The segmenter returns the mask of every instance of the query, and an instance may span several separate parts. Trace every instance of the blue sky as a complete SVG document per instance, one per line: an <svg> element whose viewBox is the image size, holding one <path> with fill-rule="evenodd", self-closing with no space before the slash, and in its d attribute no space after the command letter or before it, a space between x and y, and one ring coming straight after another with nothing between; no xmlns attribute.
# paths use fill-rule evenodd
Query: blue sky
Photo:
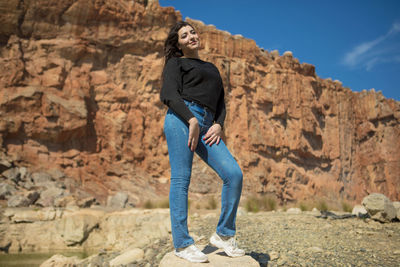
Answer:
<svg viewBox="0 0 400 267"><path fill-rule="evenodd" d="M247 38L254 39L258 46L269 51L278 50L281 55L286 51L292 51L294 57L298 58L301 63L306 62L316 66L317 75L322 78L329 78L342 81L344 87L349 87L354 91L369 90L373 88L377 91L381 90L385 97L392 98L400 102L400 0L247 0L202 0L198 1L182 0L159 0L161 6L172 6L181 12L183 19L188 17L202 21L206 24L213 24L218 29L227 31L233 34L240 34Z"/></svg>

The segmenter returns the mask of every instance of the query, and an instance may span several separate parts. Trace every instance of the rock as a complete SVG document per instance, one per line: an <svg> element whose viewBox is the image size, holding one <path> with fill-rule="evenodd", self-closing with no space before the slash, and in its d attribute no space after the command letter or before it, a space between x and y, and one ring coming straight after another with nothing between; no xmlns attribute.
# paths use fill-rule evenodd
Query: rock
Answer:
<svg viewBox="0 0 400 267"><path fill-rule="evenodd" d="M142 249L138 248L134 248L121 254L110 261L110 266L117 266L124 265L138 261L142 260L144 257L144 252Z"/></svg>
<svg viewBox="0 0 400 267"><path fill-rule="evenodd" d="M36 206L37 205L44 207L54 206L57 199L64 196L66 194L65 190L59 188L53 187L51 187L41 192L39 200L36 202Z"/></svg>
<svg viewBox="0 0 400 267"><path fill-rule="evenodd" d="M308 250L311 252L315 253L319 253L323 252L323 249L319 248L321 247L317 247L313 246L315 247L310 247Z"/></svg>
<svg viewBox="0 0 400 267"><path fill-rule="evenodd" d="M19 182L26 182L29 175L30 175L27 168L25 167L19 167L18 170L20 175L20 179L21 181Z"/></svg>
<svg viewBox="0 0 400 267"><path fill-rule="evenodd" d="M1 183L0 184L0 199L5 199L9 196L10 196L17 191L16 190L15 187L3 182Z"/></svg>
<svg viewBox="0 0 400 267"><path fill-rule="evenodd" d="M271 261L275 261L275 260L279 259L280 255L279 252L273 251L272 250L269 254L270 258Z"/></svg>
<svg viewBox="0 0 400 267"><path fill-rule="evenodd" d="M17 185L20 180L20 176L19 169L15 167L7 170L2 173L2 175L8 179L9 181L13 181Z"/></svg>
<svg viewBox="0 0 400 267"><path fill-rule="evenodd" d="M61 170L59 169L49 169L51 170L47 170L48 174L55 180L60 180L60 179L65 177L65 173Z"/></svg>
<svg viewBox="0 0 400 267"><path fill-rule="evenodd" d="M365 207L372 219L382 222L390 222L395 218L397 214L395 213L397 212L395 208L391 202L385 195L378 193L372 193L364 198L361 204Z"/></svg>
<svg viewBox="0 0 400 267"><path fill-rule="evenodd" d="M15 210L12 217L11 218L12 222L17 223L30 223L38 221L51 221L61 217L61 213L53 208L44 208L39 210L25 209L27 210L21 209Z"/></svg>
<svg viewBox="0 0 400 267"><path fill-rule="evenodd" d="M12 167L12 165L10 161L6 159L5 160L4 154L0 152L0 173L1 173L6 170Z"/></svg>
<svg viewBox="0 0 400 267"><path fill-rule="evenodd" d="M260 266L258 262L251 257L247 255L240 257L235 258L227 257L225 253L219 249L214 248L216 247L206 246L207 247L197 246L208 256L209 262L207 263L192 263L178 257L172 252L167 253L162 259L158 267L172 267L170 266L179 267L201 266L208 267L252 267L250 266L258 267Z"/></svg>
<svg viewBox="0 0 400 267"><path fill-rule="evenodd" d="M394 202L392 202L392 203L396 210L396 215L398 216L396 216L399 221L400 219L400 202L398 201Z"/></svg>
<svg viewBox="0 0 400 267"><path fill-rule="evenodd" d="M46 188L51 187L54 183L53 184L53 179L50 174L44 172L40 172L38 173L33 173L31 176L31 178L35 186L46 187Z"/></svg>
<svg viewBox="0 0 400 267"><path fill-rule="evenodd" d="M85 241L88 237L90 233L94 228L98 227L100 219L103 213L104 212L100 212L81 210L73 213L64 215L61 220L57 223L56 228L58 232L68 246L73 246L78 245Z"/></svg>
<svg viewBox="0 0 400 267"><path fill-rule="evenodd" d="M107 205L108 207L117 208L125 208L126 205L128 201L128 196L127 194L122 192L119 192L112 196L109 196L107 200Z"/></svg>
<svg viewBox="0 0 400 267"><path fill-rule="evenodd" d="M8 253L10 247L12 243L13 242L9 240L1 239L0 242L0 251L2 251L6 253Z"/></svg>
<svg viewBox="0 0 400 267"><path fill-rule="evenodd" d="M54 200L54 206L57 207L78 206L77 205L76 200L73 195L69 195L65 196L62 196L55 199Z"/></svg>
<svg viewBox="0 0 400 267"><path fill-rule="evenodd" d="M32 202L29 204L33 204L39 199L40 195L37 191L29 191L25 193L26 197Z"/></svg>
<svg viewBox="0 0 400 267"><path fill-rule="evenodd" d="M364 217L367 213L368 215L368 211L366 210L364 206L360 205L355 205L352 210L352 214L353 214L359 217Z"/></svg>
<svg viewBox="0 0 400 267"><path fill-rule="evenodd" d="M8 207L27 207L31 204L31 200L27 197L23 195L19 194L17 194L10 197L7 202Z"/></svg>
<svg viewBox="0 0 400 267"><path fill-rule="evenodd" d="M97 201L96 200L94 197L88 197L83 199L77 200L77 205L81 208L88 208Z"/></svg>
<svg viewBox="0 0 400 267"><path fill-rule="evenodd" d="M314 207L310 213L311 214L315 216L320 215L321 215L321 213L318 209Z"/></svg>
<svg viewBox="0 0 400 267"><path fill-rule="evenodd" d="M302 212L300 208L290 208L285 212L292 214L301 214L301 212Z"/></svg>
<svg viewBox="0 0 400 267"><path fill-rule="evenodd" d="M57 254L55 255L54 255L50 258L41 264L40 267L55 267L66 266L64 267L71 266L75 266L81 262L81 261L78 257L74 256L72 257L68 257L61 255Z"/></svg>

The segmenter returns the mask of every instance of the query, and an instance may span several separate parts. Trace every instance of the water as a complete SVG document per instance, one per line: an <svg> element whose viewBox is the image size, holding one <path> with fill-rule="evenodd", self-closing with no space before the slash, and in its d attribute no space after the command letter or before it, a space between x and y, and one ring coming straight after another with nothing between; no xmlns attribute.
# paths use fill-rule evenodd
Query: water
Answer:
<svg viewBox="0 0 400 267"><path fill-rule="evenodd" d="M56 254L60 254L69 257L76 256L81 259L85 258L91 255L86 252L58 252L56 253L31 253L9 254L0 254L0 267L37 267L41 265L45 261L51 257Z"/></svg>

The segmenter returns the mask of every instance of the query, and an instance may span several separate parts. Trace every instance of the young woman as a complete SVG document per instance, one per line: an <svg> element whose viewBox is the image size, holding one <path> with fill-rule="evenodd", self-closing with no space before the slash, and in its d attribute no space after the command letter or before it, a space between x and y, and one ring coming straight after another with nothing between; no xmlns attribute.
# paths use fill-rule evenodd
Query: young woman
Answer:
<svg viewBox="0 0 400 267"><path fill-rule="evenodd" d="M200 39L194 28L187 22L181 21L172 27L165 43L165 64L163 72L163 82L160 95L161 101L169 107L164 124L164 131L167 141L171 171L171 180L169 197L172 234L176 255L192 262L208 262L207 256L194 245L194 240L190 237L187 226L188 192L192 167L193 155L195 151L220 176L223 181L221 200L221 213L216 232L210 237L210 244L223 249L228 256L236 257L245 255L244 250L238 248L234 238L236 215L242 188L242 171L222 140L221 135L226 112L225 108L223 84L218 69L211 63L203 61L199 58Z"/></svg>

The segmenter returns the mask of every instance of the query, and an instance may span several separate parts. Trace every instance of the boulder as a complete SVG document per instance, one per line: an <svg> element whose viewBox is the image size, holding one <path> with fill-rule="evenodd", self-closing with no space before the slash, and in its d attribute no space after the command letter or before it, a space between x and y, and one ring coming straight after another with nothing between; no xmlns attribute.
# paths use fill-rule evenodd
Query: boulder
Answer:
<svg viewBox="0 0 400 267"><path fill-rule="evenodd" d="M20 178L20 173L18 168L16 167L14 168L8 169L1 174L8 179L10 181L12 181L17 184L19 182Z"/></svg>
<svg viewBox="0 0 400 267"><path fill-rule="evenodd" d="M367 213L368 215L368 212L364 206L360 205L356 205L353 207L352 214L357 216L360 217L364 217Z"/></svg>
<svg viewBox="0 0 400 267"><path fill-rule="evenodd" d="M128 201L128 196L127 194L122 192L119 192L112 196L109 196L107 200L107 205L108 207L117 208L125 208L126 205Z"/></svg>
<svg viewBox="0 0 400 267"><path fill-rule="evenodd" d="M70 214L66 214L56 225L57 232L60 234L64 241L68 246L72 246L82 244L88 237L91 231L98 226L101 219L104 214L103 212L99 211L79 210L81 211L74 212Z"/></svg>
<svg viewBox="0 0 400 267"><path fill-rule="evenodd" d="M48 187L52 185L53 183L53 179L50 174L43 172L39 172L37 173L33 173L31 177L32 179L32 180L36 186L44 187Z"/></svg>
<svg viewBox="0 0 400 267"><path fill-rule="evenodd" d="M16 190L15 187L9 184L5 183L0 183L0 200L2 199L6 199L7 197L12 195Z"/></svg>
<svg viewBox="0 0 400 267"><path fill-rule="evenodd" d="M363 199L362 204L365 207L372 219L382 222L391 222L395 217L396 219L396 210L392 203L391 202L385 195L378 193L372 193Z"/></svg>
<svg viewBox="0 0 400 267"><path fill-rule="evenodd" d="M115 266L126 265L133 262L142 260L144 257L144 252L142 249L138 248L134 248L134 249L129 250L116 257L110 261L110 266Z"/></svg>
<svg viewBox="0 0 400 267"><path fill-rule="evenodd" d="M7 202L8 207L27 207L32 203L30 199L28 197L21 194L17 194L10 197Z"/></svg>
<svg viewBox="0 0 400 267"><path fill-rule="evenodd" d="M2 152L0 155L0 172L4 172L3 171L8 169L12 167L12 166L11 162L4 158L3 159L4 155Z"/></svg>
<svg viewBox="0 0 400 267"><path fill-rule="evenodd" d="M221 250L211 246L202 247L198 246L208 257L209 262L205 263L192 263L178 257L172 252L167 253L163 258L160 263L159 267L169 267L173 266L176 267L189 267L193 266L210 267L252 267L252 266L256 267L260 266L258 262L250 256L246 255L242 257L233 258L229 257Z"/></svg>
<svg viewBox="0 0 400 267"><path fill-rule="evenodd" d="M40 194L40 199L35 203L38 205L43 207L54 206L55 203L57 199L64 196L65 194L65 190L59 188L53 187L52 187L45 190Z"/></svg>

